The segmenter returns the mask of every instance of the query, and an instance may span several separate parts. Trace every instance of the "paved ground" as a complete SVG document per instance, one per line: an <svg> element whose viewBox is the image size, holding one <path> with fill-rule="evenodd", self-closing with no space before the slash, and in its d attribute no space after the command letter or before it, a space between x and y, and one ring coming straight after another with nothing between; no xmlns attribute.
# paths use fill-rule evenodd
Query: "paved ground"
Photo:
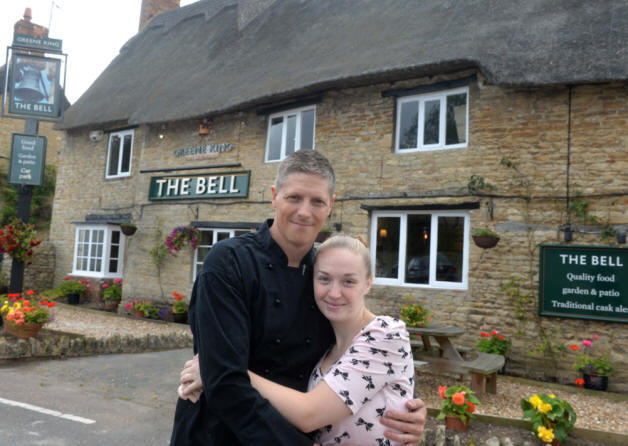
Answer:
<svg viewBox="0 0 628 446"><path fill-rule="evenodd" d="M0 365L0 445L34 446L39 445L61 446L98 445L130 445L139 446L168 445L176 399L176 389L180 370L184 362L191 357L192 352L188 349L147 353L97 356L59 360L33 361L16 361Z"/></svg>

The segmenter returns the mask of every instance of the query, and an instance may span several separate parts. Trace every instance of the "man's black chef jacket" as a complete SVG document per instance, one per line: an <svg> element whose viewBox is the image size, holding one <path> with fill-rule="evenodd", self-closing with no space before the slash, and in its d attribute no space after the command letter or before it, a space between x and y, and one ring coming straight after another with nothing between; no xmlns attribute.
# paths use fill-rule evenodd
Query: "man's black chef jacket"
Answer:
<svg viewBox="0 0 628 446"><path fill-rule="evenodd" d="M190 322L194 338L194 349L198 354L204 393L197 404L178 399L171 445L232 446L236 445L257 446L265 445L282 446L312 445L312 441L289 424L250 384L247 369L274 381L305 392L311 370L335 339L330 324L317 308L313 295L312 271L314 252L313 248L304 258L299 268L288 267L288 257L270 236L270 219L257 232L221 241L212 247L196 280L190 304Z"/></svg>

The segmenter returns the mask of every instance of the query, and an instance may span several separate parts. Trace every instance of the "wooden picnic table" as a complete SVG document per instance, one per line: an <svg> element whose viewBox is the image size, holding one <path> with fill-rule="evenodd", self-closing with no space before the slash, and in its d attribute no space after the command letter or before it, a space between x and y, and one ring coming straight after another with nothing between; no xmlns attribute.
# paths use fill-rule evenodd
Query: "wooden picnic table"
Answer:
<svg viewBox="0 0 628 446"><path fill-rule="evenodd" d="M435 351L430 341L430 337L434 337L438 344L442 353L442 357L455 361L465 361L458 351L453 345L450 338L457 337L464 334L465 330L461 327L440 325L442 326L418 327L407 327L408 333L420 335L423 345L424 351L430 354Z"/></svg>
<svg viewBox="0 0 628 446"><path fill-rule="evenodd" d="M465 359L460 353L459 348L452 344L451 339L464 334L465 330L459 327L440 325L442 326L419 327L407 327L408 333L420 336L424 348L416 352L415 357L421 365L427 364L435 370L460 374L471 373L471 389L479 393L496 393L497 371L504 365L504 356L477 352L476 358L470 361ZM431 336L438 342L438 349L430 341Z"/></svg>

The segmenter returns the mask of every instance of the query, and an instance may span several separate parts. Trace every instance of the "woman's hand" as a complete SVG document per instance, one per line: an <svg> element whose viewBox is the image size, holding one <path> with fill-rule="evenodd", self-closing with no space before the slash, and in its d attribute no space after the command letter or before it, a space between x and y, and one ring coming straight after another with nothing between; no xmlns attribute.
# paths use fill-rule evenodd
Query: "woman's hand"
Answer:
<svg viewBox="0 0 628 446"><path fill-rule="evenodd" d="M189 400L196 404L203 390L202 385L202 381L200 375L200 370L198 360L198 355L195 355L192 359L186 362L183 369L180 374L180 385L178 388L178 393L180 398Z"/></svg>
<svg viewBox="0 0 628 446"><path fill-rule="evenodd" d="M388 430L384 432L385 437L393 441L401 442L406 445L418 445L423 433L427 414L427 410L424 402L419 399L414 399L406 401L406 406L410 412L393 411L389 409L381 419L381 423L390 428L399 430L402 434Z"/></svg>

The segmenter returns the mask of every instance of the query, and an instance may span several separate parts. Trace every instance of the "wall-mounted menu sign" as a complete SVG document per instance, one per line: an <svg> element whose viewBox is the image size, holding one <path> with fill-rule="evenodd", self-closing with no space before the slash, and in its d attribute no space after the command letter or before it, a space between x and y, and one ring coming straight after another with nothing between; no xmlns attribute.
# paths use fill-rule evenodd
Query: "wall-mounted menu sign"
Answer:
<svg viewBox="0 0 628 446"><path fill-rule="evenodd" d="M615 247L570 246L557 245L540 245L539 304L540 315L612 321L617 322L628 322L628 249Z"/></svg>
<svg viewBox="0 0 628 446"><path fill-rule="evenodd" d="M191 176L180 175L174 176L159 176L151 177L149 189L149 200L201 199L216 198L244 198L248 197L248 193L250 176L250 171L243 172L221 173L203 174Z"/></svg>

